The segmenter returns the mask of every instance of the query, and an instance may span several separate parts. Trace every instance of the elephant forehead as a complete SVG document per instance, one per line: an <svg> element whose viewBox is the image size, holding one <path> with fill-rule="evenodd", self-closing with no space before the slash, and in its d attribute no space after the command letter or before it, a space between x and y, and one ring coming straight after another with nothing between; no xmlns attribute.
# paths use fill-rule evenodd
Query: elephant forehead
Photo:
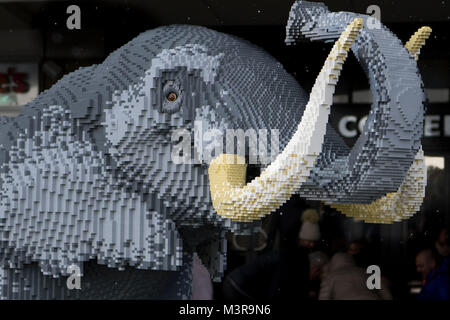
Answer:
<svg viewBox="0 0 450 320"><path fill-rule="evenodd" d="M214 88L211 92L202 87L197 87L218 118L226 119L231 127L242 129L277 129L280 133L280 147L284 146L290 138L301 118L308 96L295 79L283 67L278 61L263 49L243 39L198 26L177 26L159 28L144 35L142 39L136 39L134 46L153 38L152 47L157 47L161 50L153 56L149 72L153 77L159 75L160 71L185 67L189 70L194 69L200 70L203 82L214 84Z"/></svg>
<svg viewBox="0 0 450 320"><path fill-rule="evenodd" d="M182 46L178 46L174 48L164 49L154 58L152 60L150 69L146 71L146 76L159 76L162 71L169 70L173 70L180 67L186 67L188 72L189 72L195 69L202 70L200 74L203 80L207 83L213 83L217 73L217 70L220 64L220 60L224 55L224 53L219 53L216 55L209 55L207 47L199 44L190 44L190 43Z"/></svg>
<svg viewBox="0 0 450 320"><path fill-rule="evenodd" d="M220 94L221 104L217 106L218 112L225 114L229 117L234 128L243 129L259 129L278 130L280 135L280 146L283 147L290 139L303 115L304 108L308 99L308 95L293 77L284 69L282 65L262 49L255 47L250 48L242 48L238 58L232 60L220 67L228 69L218 74L217 81L222 90Z"/></svg>

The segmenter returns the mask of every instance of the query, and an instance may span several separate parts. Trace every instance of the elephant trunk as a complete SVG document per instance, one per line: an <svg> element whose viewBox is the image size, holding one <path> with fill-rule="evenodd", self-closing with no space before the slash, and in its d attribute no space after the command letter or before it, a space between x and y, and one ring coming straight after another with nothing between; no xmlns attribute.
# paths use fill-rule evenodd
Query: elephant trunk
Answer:
<svg viewBox="0 0 450 320"><path fill-rule="evenodd" d="M346 28L334 45L312 89L308 103L296 131L285 148L267 168L256 179L245 185L245 172L246 168L244 159L237 155L223 154L215 158L210 164L209 170L210 188L213 205L217 213L223 217L236 221L248 222L260 219L278 208L292 196L307 179L317 157L321 152L335 87L339 77L340 71L350 49L363 25L362 19L354 19Z"/></svg>

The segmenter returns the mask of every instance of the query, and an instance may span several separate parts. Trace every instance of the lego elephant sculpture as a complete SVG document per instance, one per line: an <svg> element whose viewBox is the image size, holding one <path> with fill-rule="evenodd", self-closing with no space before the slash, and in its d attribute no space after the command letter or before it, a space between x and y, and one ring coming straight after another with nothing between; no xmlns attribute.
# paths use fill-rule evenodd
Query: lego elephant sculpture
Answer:
<svg viewBox="0 0 450 320"><path fill-rule="evenodd" d="M298 1L292 6L287 27L286 43L292 44L302 40L336 41L309 96L281 64L262 49L244 40L203 27L183 25L165 26L143 33L108 56L102 64L85 67L67 75L24 107L19 117L0 119L0 279L1 297L5 299L122 298L190 299L191 292L193 252L197 252L214 280L220 280L226 264L226 231L247 234L259 232L261 218L277 209L296 192L306 199L321 200L348 215L371 222L393 222L409 216L420 208L425 186L425 171L420 143L425 95L415 59L429 32L426 28L412 37L407 48L384 25L374 30L366 26L367 16L346 12L332 13L322 4ZM367 74L374 97L372 108L362 134L353 148L348 148L328 122L334 90L347 53L351 49ZM246 184L246 164L254 161L261 169L261 175ZM80 270L81 290L70 290L66 282L73 270ZM258 150L253 152L232 143L239 134Z"/></svg>

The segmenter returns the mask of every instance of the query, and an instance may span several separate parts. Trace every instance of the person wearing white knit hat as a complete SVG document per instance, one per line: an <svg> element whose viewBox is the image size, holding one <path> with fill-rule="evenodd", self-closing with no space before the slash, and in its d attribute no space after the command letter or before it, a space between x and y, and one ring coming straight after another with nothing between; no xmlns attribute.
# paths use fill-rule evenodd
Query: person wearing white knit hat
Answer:
<svg viewBox="0 0 450 320"><path fill-rule="evenodd" d="M299 241L299 245L306 248L310 250L316 245L317 241L319 241L321 237L320 229L318 223L319 215L316 209L309 208L305 210L302 214L302 224L298 235Z"/></svg>

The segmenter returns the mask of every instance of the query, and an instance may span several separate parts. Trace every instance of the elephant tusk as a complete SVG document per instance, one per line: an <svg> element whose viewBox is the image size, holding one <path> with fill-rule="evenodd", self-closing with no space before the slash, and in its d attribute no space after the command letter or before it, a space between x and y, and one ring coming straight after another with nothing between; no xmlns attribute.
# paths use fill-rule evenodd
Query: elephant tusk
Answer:
<svg viewBox="0 0 450 320"><path fill-rule="evenodd" d="M416 31L405 45L405 47L409 52L411 56L416 59L417 61L419 56L421 47L425 44L425 42L429 37L432 31L432 29L431 28L427 26L423 26Z"/></svg>
<svg viewBox="0 0 450 320"><path fill-rule="evenodd" d="M228 154L222 154L211 161L209 168L210 189L213 207L220 216L236 221L249 222L260 219L278 208L291 197L307 179L318 155L321 151L335 88L343 64L347 57L349 51L363 25L363 20L357 17L346 28L335 43L320 72L312 89L308 103L296 131L285 148L267 168L256 178L245 186L245 177L246 167L244 159L238 155Z"/></svg>
<svg viewBox="0 0 450 320"><path fill-rule="evenodd" d="M419 149L413 163L409 169L398 191L394 193L390 193L383 197L369 204L335 204L325 203L348 216L360 220L371 223L382 223L389 224L410 217L419 210L425 195L426 179L426 167L424 161L424 155L422 149Z"/></svg>
<svg viewBox="0 0 450 320"><path fill-rule="evenodd" d="M419 211L425 195L426 179L426 168L422 148L420 148L400 187L397 192L389 194L369 204L340 204L324 203L350 217L370 223L390 223L411 217L415 213ZM432 30L428 27L424 26L419 29L410 39L405 45L411 56L417 61L420 53L420 48L424 45Z"/></svg>

